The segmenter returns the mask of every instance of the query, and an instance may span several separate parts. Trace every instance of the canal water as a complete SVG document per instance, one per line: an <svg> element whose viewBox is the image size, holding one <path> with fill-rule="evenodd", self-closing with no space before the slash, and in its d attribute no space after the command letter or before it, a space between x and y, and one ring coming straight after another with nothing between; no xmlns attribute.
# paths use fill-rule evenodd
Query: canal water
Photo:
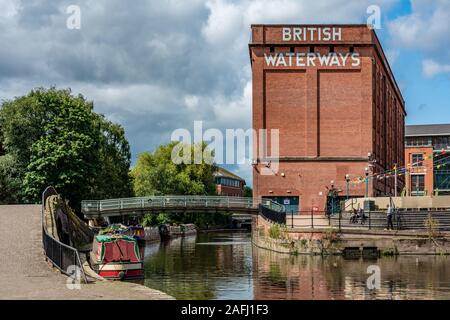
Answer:
<svg viewBox="0 0 450 320"><path fill-rule="evenodd" d="M450 299L450 257L440 256L412 256L386 257L367 260L359 259L349 260L339 256L324 257L316 256L290 256L252 247L250 233L237 233L215 232L213 233L201 233L196 236L174 239L164 243L147 244L145 250L145 277L144 284L149 287L163 291L179 299ZM366 283L371 274L367 273L369 266L369 270L380 269L380 284L379 289L368 290Z"/></svg>

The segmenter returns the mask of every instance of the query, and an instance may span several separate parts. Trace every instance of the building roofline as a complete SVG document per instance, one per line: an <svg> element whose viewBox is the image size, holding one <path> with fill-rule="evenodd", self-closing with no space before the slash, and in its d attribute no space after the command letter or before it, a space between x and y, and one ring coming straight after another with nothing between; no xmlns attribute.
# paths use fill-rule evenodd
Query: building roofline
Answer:
<svg viewBox="0 0 450 320"><path fill-rule="evenodd" d="M360 43L363 44L373 46L379 57L385 69L388 76L389 80L392 84L394 90L398 96L401 107L405 115L407 114L406 110L405 101L394 75L377 34L373 28L369 28L367 24L316 24L251 24L249 28L258 27L304 27L310 26L319 27L331 27L335 26L340 27L346 27L367 28L373 36L373 40L369 43ZM251 57L250 51L252 46L261 46L267 45L266 43L258 44L249 43L249 52ZM279 44L286 46L293 45L286 42L286 44ZM348 45L345 43L339 43L339 45ZM350 44L355 45L354 42ZM293 44L297 46L300 44ZM327 45L325 42L323 45ZM336 45L335 43L332 45Z"/></svg>
<svg viewBox="0 0 450 320"><path fill-rule="evenodd" d="M406 125L405 128L405 137L417 137L440 136L450 136L450 124L422 124L418 125ZM406 131L414 131L410 133Z"/></svg>
<svg viewBox="0 0 450 320"><path fill-rule="evenodd" d="M383 58L383 64L385 64L387 68L388 73L393 82L394 87L396 88L400 98L401 98L402 102L402 106L406 116L406 112L405 101L402 94L389 63L389 62L385 54L385 53L375 29L370 29L375 37L377 46L379 49Z"/></svg>
<svg viewBox="0 0 450 320"><path fill-rule="evenodd" d="M216 176L222 176L230 178L241 181L245 184L245 179L242 178L230 171L222 167L218 167L218 170L213 174Z"/></svg>
<svg viewBox="0 0 450 320"><path fill-rule="evenodd" d="M313 23L310 23L306 24L252 24L250 25L251 27L256 26L254 27L269 26L279 27L284 26L336 26L359 27L367 27L367 24L342 24L337 23L335 24L327 24Z"/></svg>

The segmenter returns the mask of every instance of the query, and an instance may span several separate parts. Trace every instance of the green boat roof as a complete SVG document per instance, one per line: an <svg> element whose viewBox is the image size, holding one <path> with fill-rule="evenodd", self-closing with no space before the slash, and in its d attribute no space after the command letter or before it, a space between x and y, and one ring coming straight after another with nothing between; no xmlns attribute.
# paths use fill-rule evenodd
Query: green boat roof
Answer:
<svg viewBox="0 0 450 320"><path fill-rule="evenodd" d="M136 241L133 237L126 235L110 235L104 234L106 235L98 235L95 237L97 242L111 242L116 240L121 239L135 242Z"/></svg>

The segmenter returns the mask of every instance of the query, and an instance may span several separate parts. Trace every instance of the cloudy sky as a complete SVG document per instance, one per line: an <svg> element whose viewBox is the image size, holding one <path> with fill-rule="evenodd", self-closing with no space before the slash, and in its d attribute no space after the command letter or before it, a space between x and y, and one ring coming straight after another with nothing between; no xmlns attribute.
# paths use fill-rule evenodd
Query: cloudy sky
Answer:
<svg viewBox="0 0 450 320"><path fill-rule="evenodd" d="M133 162L139 153L169 141L172 131L178 128L185 128L192 131L194 120L203 120L203 128L251 128L251 76L247 45L250 38L250 23L367 23L367 6L374 4L381 8L381 28L377 31L407 104L407 124L450 122L450 1L334 0L276 0L272 1L242 0L87 0L83 1L25 0L0 0L0 101L25 94L34 87L54 85L61 88L70 87L74 93L81 93L94 102L96 111L123 125L132 148ZM66 11L70 5L77 5L81 10L81 29L68 29L66 23L70 15ZM252 183L249 164L229 167Z"/></svg>

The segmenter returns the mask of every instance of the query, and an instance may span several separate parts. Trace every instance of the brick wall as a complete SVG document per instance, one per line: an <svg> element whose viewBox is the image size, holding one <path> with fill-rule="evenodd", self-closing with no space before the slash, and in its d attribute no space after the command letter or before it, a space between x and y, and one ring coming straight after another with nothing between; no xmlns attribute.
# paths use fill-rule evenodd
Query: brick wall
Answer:
<svg viewBox="0 0 450 320"><path fill-rule="evenodd" d="M250 57L252 65L253 89L253 129L279 129L280 168L276 175L266 176L260 174L267 159L260 158L253 172L254 197L267 196L300 196L300 210L309 210L313 207L325 208L327 188L332 179L345 196L345 175L350 174L352 179L364 175L364 169L369 166L368 152L377 160L370 174L389 170L396 164L400 166L404 165L404 101L393 77L375 33L362 25L342 25L342 41L326 42L283 42L281 36L282 25L253 25L252 30L252 41L250 45ZM266 63L263 55L310 52L327 54L331 51L343 54L358 53L361 58L360 66L310 66L306 67L272 66ZM394 193L393 178L384 181L370 180L369 195ZM364 196L365 184L351 185L350 196ZM258 155L258 139L254 143L254 153ZM272 149L269 140L267 154L271 154ZM403 188L403 182L400 178L399 189Z"/></svg>

